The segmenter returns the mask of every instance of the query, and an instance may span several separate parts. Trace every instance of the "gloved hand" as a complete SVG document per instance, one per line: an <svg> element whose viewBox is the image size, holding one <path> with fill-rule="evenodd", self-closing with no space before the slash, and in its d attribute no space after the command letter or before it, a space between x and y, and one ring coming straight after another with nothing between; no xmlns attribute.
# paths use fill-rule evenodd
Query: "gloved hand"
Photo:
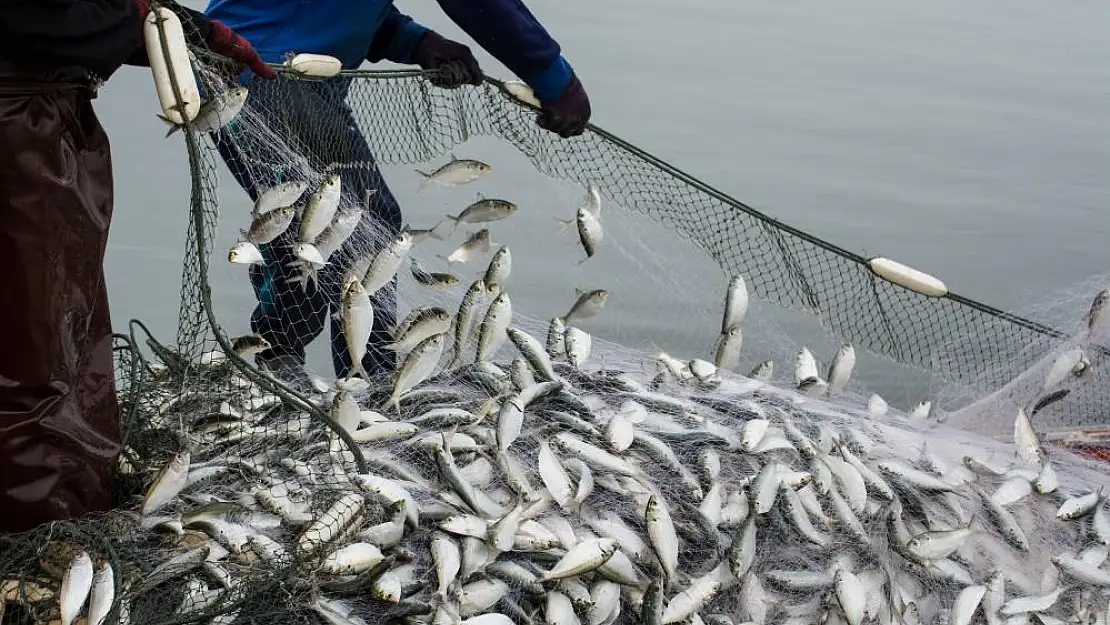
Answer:
<svg viewBox="0 0 1110 625"><path fill-rule="evenodd" d="M177 9L175 13L183 20L191 20L203 31L207 31L206 43L211 51L232 60L245 64L257 75L265 79L273 79L277 77L277 73L263 61L250 43L221 22L208 18L205 14L167 2L168 8ZM133 0L139 12L140 20L144 22L151 9L149 0Z"/></svg>
<svg viewBox="0 0 1110 625"><path fill-rule="evenodd" d="M576 75L572 75L571 82L561 96L550 102L541 102L541 112L537 119L537 123L540 127L555 133L564 138L582 135L591 116L591 106L587 95L580 81Z"/></svg>
<svg viewBox="0 0 1110 625"><path fill-rule="evenodd" d="M483 83L484 77L477 60L468 47L460 43L446 39L433 31L429 31L423 35L417 43L412 55L412 60L424 70L438 70L437 74L429 77L430 81L437 86L445 88L456 88L464 84L479 85Z"/></svg>
<svg viewBox="0 0 1110 625"><path fill-rule="evenodd" d="M265 79L273 79L277 77L277 73L264 62L249 42L219 21L212 20L207 42L212 52L247 65L255 75Z"/></svg>

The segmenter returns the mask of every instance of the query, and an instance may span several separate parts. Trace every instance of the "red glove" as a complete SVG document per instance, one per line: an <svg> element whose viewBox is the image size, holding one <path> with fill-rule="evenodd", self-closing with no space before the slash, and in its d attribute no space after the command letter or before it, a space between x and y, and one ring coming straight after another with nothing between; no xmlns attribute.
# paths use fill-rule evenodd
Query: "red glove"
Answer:
<svg viewBox="0 0 1110 625"><path fill-rule="evenodd" d="M212 52L245 64L258 76L265 79L274 79L278 74L263 61L249 42L219 21L212 20L207 42Z"/></svg>

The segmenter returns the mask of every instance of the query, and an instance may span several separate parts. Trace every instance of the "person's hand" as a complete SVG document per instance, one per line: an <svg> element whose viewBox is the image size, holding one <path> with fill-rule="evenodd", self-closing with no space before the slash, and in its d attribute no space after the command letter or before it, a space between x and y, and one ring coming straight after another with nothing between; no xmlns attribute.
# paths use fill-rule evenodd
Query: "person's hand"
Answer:
<svg viewBox="0 0 1110 625"><path fill-rule="evenodd" d="M445 88L457 88L464 84L479 85L483 83L484 77L477 60L468 47L460 43L446 39L433 31L427 31L417 43L412 55L413 61L424 70L436 71L428 78L434 85Z"/></svg>
<svg viewBox="0 0 1110 625"><path fill-rule="evenodd" d="M571 82L561 96L551 102L541 102L541 111L537 119L537 123L540 127L566 138L581 135L584 131L591 115L591 106L587 95L580 81L576 75L572 75Z"/></svg>
<svg viewBox="0 0 1110 625"><path fill-rule="evenodd" d="M277 73L264 62L249 42L222 23L216 20L212 20L207 42L211 51L215 53L246 65L258 76L265 79L273 79L277 77Z"/></svg>

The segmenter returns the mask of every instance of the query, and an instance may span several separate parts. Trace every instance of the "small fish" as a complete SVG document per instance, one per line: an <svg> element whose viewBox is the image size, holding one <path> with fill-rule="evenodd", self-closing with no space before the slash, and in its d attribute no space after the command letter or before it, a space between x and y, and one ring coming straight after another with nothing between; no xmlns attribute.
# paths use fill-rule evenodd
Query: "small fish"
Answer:
<svg viewBox="0 0 1110 625"><path fill-rule="evenodd" d="M415 259L411 259L410 266L410 270L414 280L423 287L433 290L446 290L458 284L458 278L451 273L428 272L419 267L418 263Z"/></svg>
<svg viewBox="0 0 1110 625"><path fill-rule="evenodd" d="M618 544L616 540L609 538L601 538L579 542L574 548L569 550L551 569L540 578L542 582L576 576L595 570L609 560L617 550Z"/></svg>
<svg viewBox="0 0 1110 625"><path fill-rule="evenodd" d="M466 224L484 223L502 220L514 214L517 210L517 206L510 201L499 199L486 198L479 193L476 200L456 216L452 215L446 215L447 219L453 222L452 234L460 224Z"/></svg>
<svg viewBox="0 0 1110 625"><path fill-rule="evenodd" d="M82 610L88 598L93 585L94 575L93 564L89 555L82 550L72 560L63 576L59 597L59 614L61 621L61 625L71 625L76 619Z"/></svg>
<svg viewBox="0 0 1110 625"><path fill-rule="evenodd" d="M774 365L773 361L767 360L756 365L747 376L753 379L766 382L772 378L774 370Z"/></svg>
<svg viewBox="0 0 1110 625"><path fill-rule="evenodd" d="M592 344L592 336L576 327L567 327L564 340L566 351L566 358L571 365L578 368L588 359L591 352Z"/></svg>
<svg viewBox="0 0 1110 625"><path fill-rule="evenodd" d="M228 254L228 259L230 263L250 265L262 263L264 259L258 247L248 241L240 241L231 247Z"/></svg>
<svg viewBox="0 0 1110 625"><path fill-rule="evenodd" d="M581 290L576 290L576 295L577 299L568 313L562 316L564 323L569 324L573 321L590 319L599 315L602 311L607 302L609 295L609 291L602 289L585 292Z"/></svg>
<svg viewBox="0 0 1110 625"><path fill-rule="evenodd" d="M864 619L867 598L865 588L857 576L845 569L838 569L834 575L833 583L837 600L849 625L860 625Z"/></svg>
<svg viewBox="0 0 1110 625"><path fill-rule="evenodd" d="M830 397L838 397L848 383L856 363L856 356L854 348L851 344L844 344L838 351L830 366L828 374L828 393Z"/></svg>
<svg viewBox="0 0 1110 625"><path fill-rule="evenodd" d="M598 186L592 182L588 182L586 186L586 195L583 204L579 207L586 211L595 218L600 220L600 216L602 200Z"/></svg>
<svg viewBox="0 0 1110 625"><path fill-rule="evenodd" d="M907 550L916 557L925 560L938 560L947 557L962 546L977 530L972 527L975 520L974 517L967 527L952 530L926 531L913 537L906 546Z"/></svg>
<svg viewBox="0 0 1110 625"><path fill-rule="evenodd" d="M391 282L401 266L412 247L413 243L412 237L407 233L402 232L393 239L387 246L377 253L362 279L362 286L368 293L372 295Z"/></svg>
<svg viewBox="0 0 1110 625"><path fill-rule="evenodd" d="M268 244L283 234L288 228L296 214L294 207L283 207L260 215L253 220L248 230L241 233L245 241L258 245Z"/></svg>
<svg viewBox="0 0 1110 625"><path fill-rule="evenodd" d="M551 360L542 344L536 339L519 328L507 327L506 331L507 335L535 373L539 375L544 381L554 381L558 378L551 364Z"/></svg>
<svg viewBox="0 0 1110 625"><path fill-rule="evenodd" d="M491 166L481 161L469 159L459 159L451 154L451 161L430 173L415 170L422 178L418 191L429 185L434 184L444 186L461 186L475 181L492 170Z"/></svg>
<svg viewBox="0 0 1110 625"><path fill-rule="evenodd" d="M474 308L479 298L486 289L483 281L479 279L472 283L463 297L453 322L454 331L453 354L450 366L454 367L461 359L470 339Z"/></svg>
<svg viewBox="0 0 1110 625"><path fill-rule="evenodd" d="M1074 520L1092 512L1099 504L1101 500L1102 486L1096 491L1091 492L1084 495L1072 497L1065 501L1059 508L1056 514L1057 518L1063 520Z"/></svg>
<svg viewBox="0 0 1110 625"><path fill-rule="evenodd" d="M312 244L328 226L337 212L341 198L342 182L339 173L331 173L316 188L311 195L302 212L299 230L297 234L297 242Z"/></svg>
<svg viewBox="0 0 1110 625"><path fill-rule="evenodd" d="M186 124L198 132L208 133L220 130L237 116L245 104L249 93L246 87L239 86L217 94L204 101L199 108L198 112L194 119ZM158 115L159 119L171 126L164 137L168 137L183 127L173 122L164 116Z"/></svg>
<svg viewBox="0 0 1110 625"><path fill-rule="evenodd" d="M727 332L729 328L739 324L744 320L749 306L749 295L744 278L738 274L729 281L725 300L722 332Z"/></svg>
<svg viewBox="0 0 1110 625"><path fill-rule="evenodd" d="M435 224L431 229L412 229L409 224L405 224L402 229L402 233L407 233L411 238L414 244L419 243L429 238L440 241L444 241L443 237L436 232L439 226L444 222L442 220Z"/></svg>
<svg viewBox="0 0 1110 625"><path fill-rule="evenodd" d="M739 361L740 352L743 342L743 334L740 325L738 324L731 327L720 335L718 339L715 352L714 363L716 368L730 371L735 368Z"/></svg>
<svg viewBox="0 0 1110 625"><path fill-rule="evenodd" d="M89 600L89 604L87 620L88 625L102 625L106 619L112 607L115 597L115 585L114 572L109 562L104 562L97 570L93 578Z"/></svg>
<svg viewBox="0 0 1110 625"><path fill-rule="evenodd" d="M364 380L369 380L369 375L364 368L362 360L365 355L374 322L374 310L370 299L370 295L359 282L352 282L347 287L342 296L341 309L335 314L341 321L348 351L354 369L353 373L359 373Z"/></svg>
<svg viewBox="0 0 1110 625"><path fill-rule="evenodd" d="M395 380L392 393L385 407L393 407L399 414L400 410L400 398L408 391L429 377L435 369L441 357L445 340L445 334L437 334L426 339L416 346L404 360Z"/></svg>
<svg viewBox="0 0 1110 625"><path fill-rule="evenodd" d="M818 370L817 363L813 355L807 348L803 347L801 351L795 356L795 383L800 388L808 384L816 383L820 380Z"/></svg>
<svg viewBox="0 0 1110 625"><path fill-rule="evenodd" d="M396 336L397 340L382 347L393 351L402 352L409 351L421 342L432 336L448 332L450 328L452 317L445 309L438 307L417 310L417 314Z"/></svg>
<svg viewBox="0 0 1110 625"><path fill-rule="evenodd" d="M1024 408L1019 408L1014 427L1014 439L1018 457L1023 461L1030 464L1041 465L1045 462L1045 455L1040 443L1038 436L1033 427L1028 414Z"/></svg>
<svg viewBox="0 0 1110 625"><path fill-rule="evenodd" d="M1068 350L1064 352L1057 357L1046 374L1043 390L1048 391L1052 390L1066 379L1082 361L1085 357L1083 350L1077 347Z"/></svg>
<svg viewBox="0 0 1110 625"><path fill-rule="evenodd" d="M174 455L158 474L147 492L141 511L144 516L148 516L158 510L177 497L187 482L191 457L189 452L185 451Z"/></svg>
<svg viewBox="0 0 1110 625"><path fill-rule="evenodd" d="M507 330L512 320L512 306L508 293L502 292L491 304L480 326L476 359L477 362L487 361L493 357L504 342L508 339Z"/></svg>
<svg viewBox="0 0 1110 625"><path fill-rule="evenodd" d="M257 334L249 334L237 337L231 341L232 345L232 351L241 358L246 359L251 358L263 351L270 349L271 345L265 338Z"/></svg>
<svg viewBox="0 0 1110 625"><path fill-rule="evenodd" d="M314 245L322 257L326 259L343 245L354 233L364 214L363 207L353 204L348 206L339 208L336 212L332 221L314 241Z"/></svg>
<svg viewBox="0 0 1110 625"><path fill-rule="evenodd" d="M545 344L546 351L551 359L556 360L563 358L566 354L565 339L566 328L565 321L560 317L553 317L550 322Z"/></svg>
<svg viewBox="0 0 1110 625"><path fill-rule="evenodd" d="M320 566L320 570L325 573L341 575L351 575L358 574L371 569L383 560L384 556L378 547L369 543L363 542L348 545L332 553L325 558Z"/></svg>
<svg viewBox="0 0 1110 625"><path fill-rule="evenodd" d="M487 229L483 229L472 234L447 257L439 256L445 260L450 264L468 262L478 256L482 256L488 253L492 244L490 231Z"/></svg>
<svg viewBox="0 0 1110 625"><path fill-rule="evenodd" d="M507 246L501 246L494 254L488 266L484 276L483 281L490 293L496 295L502 290L511 272L511 254Z"/></svg>
<svg viewBox="0 0 1110 625"><path fill-rule="evenodd" d="M575 221L581 245L586 254L586 258L579 262L579 264L594 256L604 237L602 227L599 218L595 216L584 208L580 208L577 212Z"/></svg>
<svg viewBox="0 0 1110 625"><path fill-rule="evenodd" d="M665 576L668 581L673 581L677 572L679 547L677 534L669 511L665 502L658 495L652 494L648 499L645 509L645 521L649 539L662 567Z"/></svg>
<svg viewBox="0 0 1110 625"><path fill-rule="evenodd" d="M260 193L252 208L252 217L256 217L276 209L292 206L297 202L308 188L308 183L304 181L286 181L269 187Z"/></svg>
<svg viewBox="0 0 1110 625"><path fill-rule="evenodd" d="M1089 339L1094 336L1096 328L1105 315L1106 308L1110 302L1110 289L1104 289L1097 293L1093 299L1090 307L1084 318L1085 323L1087 327L1087 335Z"/></svg>

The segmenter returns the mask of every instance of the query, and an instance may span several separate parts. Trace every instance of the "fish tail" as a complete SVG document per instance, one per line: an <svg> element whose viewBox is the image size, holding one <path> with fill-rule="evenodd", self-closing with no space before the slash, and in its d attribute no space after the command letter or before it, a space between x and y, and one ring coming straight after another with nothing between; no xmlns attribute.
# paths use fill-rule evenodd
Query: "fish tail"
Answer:
<svg viewBox="0 0 1110 625"><path fill-rule="evenodd" d="M437 233L436 231L441 224L442 226L443 220L441 220L434 225L429 231L429 236L437 240L442 241L444 240L442 236Z"/></svg>
<svg viewBox="0 0 1110 625"><path fill-rule="evenodd" d="M462 222L461 218L456 216L450 215L449 214L445 217L453 222L451 233L453 235L458 227Z"/></svg>
<svg viewBox="0 0 1110 625"><path fill-rule="evenodd" d="M173 134L183 128L163 115L157 115L157 117L170 127L166 134L165 134L164 138L168 138Z"/></svg>
<svg viewBox="0 0 1110 625"><path fill-rule="evenodd" d="M563 234L568 228L576 223L576 219L565 220L558 217L552 217L560 223L560 228L558 234Z"/></svg>

